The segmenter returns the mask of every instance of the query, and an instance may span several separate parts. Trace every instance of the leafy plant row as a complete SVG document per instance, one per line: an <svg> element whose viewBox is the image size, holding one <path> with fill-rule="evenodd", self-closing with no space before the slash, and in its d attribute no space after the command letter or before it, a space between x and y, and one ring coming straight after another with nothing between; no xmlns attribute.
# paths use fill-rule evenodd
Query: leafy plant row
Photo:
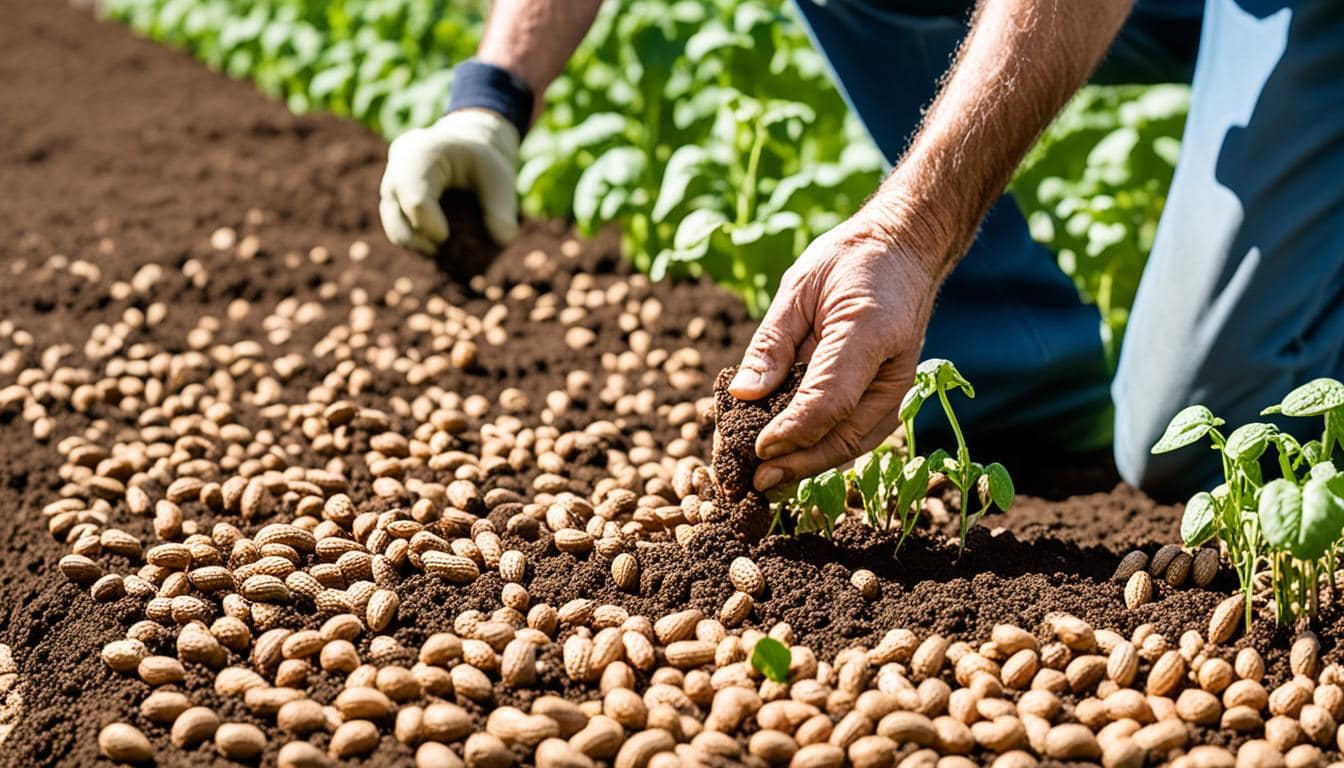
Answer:
<svg viewBox="0 0 1344 768"><path fill-rule="evenodd" d="M519 183L525 211L538 217L571 217L589 233L615 221L621 225L626 253L650 275L704 274L740 294L753 314L762 313L784 270L807 241L850 214L877 185L884 163L829 80L825 64L785 5L761 0L613 0L605 4L592 30L548 95L548 108L524 145ZM475 52L487 3L476 0L105 0L105 12L155 39L187 50L222 72L250 79L297 111L320 109L354 117L389 138L436 119L446 103L452 65ZM1030 216L1034 235L1051 245L1086 297L1100 304L1106 338L1117 341L1165 194L1185 108L1183 89L1086 89L1049 131L1012 186Z"/></svg>
<svg viewBox="0 0 1344 768"><path fill-rule="evenodd" d="M1332 597L1337 596L1335 577L1340 550L1344 545L1344 476L1336 467L1336 455L1344 440L1344 383L1321 377L1291 391L1280 402L1263 410L1262 415L1322 418L1321 438L1303 442L1269 422L1251 422L1225 435L1219 428L1225 423L1202 404L1179 411L1152 450L1156 455L1176 450L1207 438L1221 460L1224 481L1211 492L1196 493L1187 504L1180 526L1185 545L1194 547L1216 538L1221 541L1237 574L1245 597L1246 620L1249 627L1257 587L1267 585L1277 620L1287 625L1304 616L1317 616L1322 591L1328 587Z"/></svg>
<svg viewBox="0 0 1344 768"><path fill-rule="evenodd" d="M1015 501L1015 486L1006 468L997 462L985 466L972 460L949 397L956 390L973 399L974 389L949 360L929 359L917 366L914 384L904 398L900 411L905 437L905 450L886 444L858 458L850 471L833 469L800 481L792 497L776 504L775 528L785 532L818 532L830 537L837 522L847 514L849 498L858 496L866 524L885 531L897 526L900 534L896 547L897 551L917 525L934 474L940 474L958 490L961 500L960 544L964 548L968 534L982 516L995 507L1007 512ZM957 441L955 455L941 448L924 457L917 454L913 421L925 402L937 399Z"/></svg>

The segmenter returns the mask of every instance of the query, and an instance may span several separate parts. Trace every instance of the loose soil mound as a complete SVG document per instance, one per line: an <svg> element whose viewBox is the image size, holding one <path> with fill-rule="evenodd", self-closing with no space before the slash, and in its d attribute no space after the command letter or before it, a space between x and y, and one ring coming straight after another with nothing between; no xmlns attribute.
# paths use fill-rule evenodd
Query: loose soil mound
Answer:
<svg viewBox="0 0 1344 768"><path fill-rule="evenodd" d="M127 341L180 350L203 316L228 319L235 299L274 309L286 301L347 314L351 295L373 308L367 334L428 352L435 341L409 320L417 310L438 300L481 318L497 306L508 307L502 346L482 345L471 364L439 373L432 384L465 397L519 390L519 419L538 422L548 394L564 389L575 370L600 379L635 343L622 326L623 303L585 300L622 282L640 292L645 345L697 358L674 387L669 376L643 384L651 403L578 397L556 419L565 430L604 418L623 425L608 447L625 451L683 441L691 455L709 455L708 426L673 426L658 408L709 392L708 372L734 364L753 327L734 298L704 283L646 286L627 271L610 236L579 245L560 224L528 223L518 243L490 260L480 238L464 238L471 216L454 205L454 244L436 261L388 247L377 228L376 188L386 150L383 141L340 119L290 116L281 105L65 4L0 1L0 115L0 174L8 183L0 215L0 325L10 324L0 350L0 389L22 369L43 366L43 351L60 344L62 366L98 368L84 344L99 324L112 328L152 303L137 292L116 300L117 284L152 283L152 300L169 308L163 322L130 329ZM760 564L768 585L749 623L763 627L785 620L822 658L858 641L870 643L895 626L983 638L995 623L1009 621L1039 632L1047 612L1063 610L1122 632L1151 621L1170 637L1206 625L1209 610L1227 593L1225 578L1211 590L1159 588L1154 602L1128 613L1109 574L1124 551L1174 540L1180 512L1120 486L1113 491L1056 502L1023 497L1010 514L987 517L960 559L944 536L920 532L894 557L892 537L844 524L832 542L811 536L746 543L730 529L711 529L680 547L665 533L641 547L638 595L617 591L604 559L558 553L550 540L511 530L505 542L529 554L531 598L559 605L576 596L615 603L652 617L692 605L714 614L730 594L728 562L744 553ZM23 714L0 750L0 763L15 766L88 765L98 763L97 733L105 724L125 719L145 729L167 765L222 763L209 744L187 752L169 746L164 728L144 722L135 709L150 687L106 668L98 651L142 617L142 601L131 598L99 603L55 567L69 545L52 537L42 510L67 484L55 443L69 434L115 435L137 421L108 401L83 414L68 406L50 410L51 438L39 441L30 422L9 409L0 418L0 641L12 647ZM462 608L498 609L501 580L487 573L466 589L423 574L405 577L396 637L409 647L448 625ZM329 329L320 321L275 335L257 311L210 330L221 338L265 340L267 357L306 356ZM380 370L359 394L360 404L393 413L394 428L413 428L411 404L429 384L409 385L405 371ZM186 690L226 718L259 724L269 735L268 764L281 740L271 721L212 691L210 670L189 664ZM534 317L532 298L545 291L589 307L579 326L591 333L586 344L561 344L562 326ZM324 382L324 368L297 366L278 396L299 401ZM605 474L606 451L594 449L572 456L573 482L586 487ZM368 468L353 462L351 495L363 509L377 504ZM410 749L385 736L368 765L408 765ZM848 580L858 567L875 571L882 585L878 599L866 602ZM553 660L537 688L582 696ZM542 471L532 466L492 481L495 488L528 489ZM148 540L153 523L118 509L117 525ZM253 432L275 425L259 408L246 408L236 421ZM211 234L222 226L238 234L226 257ZM322 672L310 684L332 696L342 681ZM322 467L325 456L304 450L290 457L297 464ZM1283 651L1269 653L1275 680L1287 674ZM500 688L497 701L521 703L530 695ZM129 570L131 561L104 554L103 565ZM1266 650L1275 633L1259 627L1255 636ZM22 344L12 336L15 326L33 337ZM281 619L295 625L311 620L295 613ZM1334 631L1322 637L1333 658Z"/></svg>
<svg viewBox="0 0 1344 768"><path fill-rule="evenodd" d="M736 366L723 369L717 377L714 386L714 423L718 433L712 457L712 467L722 502L733 505L734 511L729 522L749 541L759 540L767 531L770 523L769 505L765 495L755 490L753 483L754 475L761 462L756 453L756 440L762 430L786 408L801 383L806 363L794 364L781 386L765 397L754 401L739 400L727 390L737 370Z"/></svg>
<svg viewBox="0 0 1344 768"><path fill-rule="evenodd" d="M755 443L761 431L785 409L800 385L807 365L799 363L793 366L788 376L778 389L765 397L754 401L739 400L727 390L737 371L737 366L726 368L719 373L714 386L715 408L715 421L718 432L718 442L715 447L712 465L719 488L728 501L735 503L745 500L753 490L753 477L761 462L756 453Z"/></svg>

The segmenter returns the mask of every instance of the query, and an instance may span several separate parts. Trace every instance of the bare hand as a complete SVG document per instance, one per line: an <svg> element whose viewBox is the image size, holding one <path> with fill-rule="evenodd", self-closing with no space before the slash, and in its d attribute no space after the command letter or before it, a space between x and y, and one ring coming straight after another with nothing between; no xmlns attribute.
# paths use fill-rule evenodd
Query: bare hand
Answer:
<svg viewBox="0 0 1344 768"><path fill-rule="evenodd" d="M814 240L784 276L781 287L747 349L739 371L729 388L734 396L747 401L762 398L780 385L794 361L811 358L808 368L792 403L759 434L755 450L764 461L753 478L758 491L801 479L854 458L880 444L899 425L899 403L912 382L941 274L930 266L943 256L928 240L910 235L910 228L870 205L847 221Z"/></svg>

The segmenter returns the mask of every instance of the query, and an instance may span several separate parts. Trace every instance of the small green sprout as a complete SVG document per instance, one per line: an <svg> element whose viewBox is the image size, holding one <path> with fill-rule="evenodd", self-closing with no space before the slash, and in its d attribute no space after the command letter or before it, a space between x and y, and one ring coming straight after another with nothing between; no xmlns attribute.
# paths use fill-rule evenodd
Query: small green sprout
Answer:
<svg viewBox="0 0 1344 768"><path fill-rule="evenodd" d="M751 666L770 680L777 683L788 683L789 670L791 663L791 653L788 647L773 638L766 636L757 640L750 659Z"/></svg>
<svg viewBox="0 0 1344 768"><path fill-rule="evenodd" d="M792 532L820 531L829 537L846 510L851 488L860 497L866 524L885 531L899 524L897 552L915 528L934 472L943 473L962 492L961 548L970 530L985 513L995 507L1007 511L1015 500L1012 478L1001 464L981 465L972 461L947 393L957 388L973 398L974 390L950 361L931 358L916 369L915 382L902 404L900 414L906 433L906 451L885 444L858 458L853 469L846 473L831 470L800 482L791 498L777 505L773 530ZM956 435L958 446L956 457L940 449L926 458L915 453L914 420L924 402L937 397Z"/></svg>
<svg viewBox="0 0 1344 768"><path fill-rule="evenodd" d="M953 456L940 449L929 456L928 463L934 471L942 472L962 494L960 544L962 551L970 530L993 506L1005 511L1011 508L1015 497L1014 485L1005 467L997 462L986 466L972 461L965 439L949 398L949 392L960 389L967 397L974 398L974 389L950 361L935 358L922 362L916 369L914 386L907 393L901 407L900 416L905 425L910 454L915 453L913 422L922 405L928 400L937 397L952 429L957 443L957 454ZM972 513L973 502L978 502L978 508Z"/></svg>

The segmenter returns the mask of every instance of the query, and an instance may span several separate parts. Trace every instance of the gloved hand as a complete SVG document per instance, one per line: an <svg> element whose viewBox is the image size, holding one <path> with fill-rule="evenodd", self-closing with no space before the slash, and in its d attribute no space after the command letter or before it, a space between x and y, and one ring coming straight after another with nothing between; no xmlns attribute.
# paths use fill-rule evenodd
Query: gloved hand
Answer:
<svg viewBox="0 0 1344 768"><path fill-rule="evenodd" d="M517 127L497 113L482 109L464 109L449 113L429 127L411 130L395 139L390 146L387 165L380 186L380 218L387 237L394 243L432 255L449 236L448 223L438 200L447 188L461 188L473 191L480 199L487 231L500 246L508 243L517 233L517 201L515 189L520 139Z"/></svg>

